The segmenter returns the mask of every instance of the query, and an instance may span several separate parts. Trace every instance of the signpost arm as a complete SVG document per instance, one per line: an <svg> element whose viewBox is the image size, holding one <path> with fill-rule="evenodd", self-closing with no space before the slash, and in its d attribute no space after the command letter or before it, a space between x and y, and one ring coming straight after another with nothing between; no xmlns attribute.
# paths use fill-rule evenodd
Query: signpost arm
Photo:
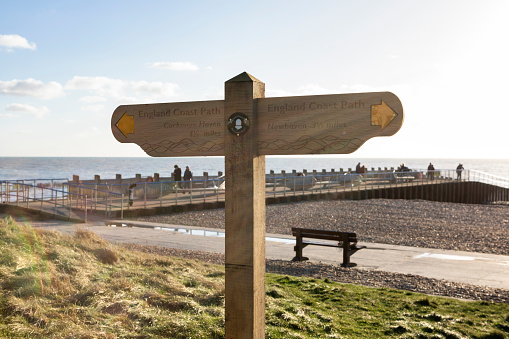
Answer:
<svg viewBox="0 0 509 339"><path fill-rule="evenodd" d="M245 72L225 82L225 186L225 226L226 230L225 245L226 274L225 279L225 308L226 338L265 338L265 156L258 156L257 147L257 114L256 99L265 97L265 84Z"/></svg>

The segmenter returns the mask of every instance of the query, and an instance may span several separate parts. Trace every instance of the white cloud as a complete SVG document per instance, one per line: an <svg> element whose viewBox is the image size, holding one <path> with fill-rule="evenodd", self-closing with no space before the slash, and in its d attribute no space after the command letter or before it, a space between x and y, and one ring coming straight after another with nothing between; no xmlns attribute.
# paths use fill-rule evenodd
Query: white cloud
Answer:
<svg viewBox="0 0 509 339"><path fill-rule="evenodd" d="M101 135L103 131L95 126L90 126L86 128L80 130L80 132L76 134L76 137L86 139L95 136Z"/></svg>
<svg viewBox="0 0 509 339"><path fill-rule="evenodd" d="M0 113L0 118L14 118L17 116L14 114L10 113L6 113L4 114Z"/></svg>
<svg viewBox="0 0 509 339"><path fill-rule="evenodd" d="M104 98L112 98L121 102L132 102L152 100L163 99L177 96L176 91L179 87L177 84L161 82L133 81L127 81L103 77L86 77L76 76L65 84L65 88L71 90L87 90L95 95L89 98L103 97Z"/></svg>
<svg viewBox="0 0 509 339"><path fill-rule="evenodd" d="M36 44L32 42L27 42L29 41L25 38L21 36L17 35L0 35L0 47L5 47L9 50L13 50L15 48L19 48L35 50L36 48Z"/></svg>
<svg viewBox="0 0 509 339"><path fill-rule="evenodd" d="M40 107L35 107L31 105L25 104L14 103L6 106L6 111L26 113L35 117L39 119L41 119L48 115L50 111L47 107L44 106Z"/></svg>
<svg viewBox="0 0 509 339"><path fill-rule="evenodd" d="M137 82L132 82L130 83L133 89L137 92L149 93L152 94L163 97L166 96L174 96L176 95L175 91L180 87L176 84L170 83L157 82L153 82L139 81Z"/></svg>
<svg viewBox="0 0 509 339"><path fill-rule="evenodd" d="M311 95L330 94L339 93L339 92L329 89L323 87L319 85L313 84L307 84L298 87L295 91L289 91L278 89L267 90L267 97L279 97L294 96Z"/></svg>
<svg viewBox="0 0 509 339"><path fill-rule="evenodd" d="M199 67L193 63L191 62L155 62L150 64L146 67L151 68L176 71L198 71Z"/></svg>
<svg viewBox="0 0 509 339"><path fill-rule="evenodd" d="M34 133L34 131L25 127L21 127L18 129L16 129L12 131L12 134L15 135L24 136L28 136L33 137Z"/></svg>
<svg viewBox="0 0 509 339"><path fill-rule="evenodd" d="M95 104L97 105L90 105L82 106L81 109L83 111L96 112L100 112L104 110L105 106L100 104Z"/></svg>
<svg viewBox="0 0 509 339"><path fill-rule="evenodd" d="M301 95L314 95L327 94L334 93L328 89L316 84L306 84L308 85L301 86L297 89Z"/></svg>
<svg viewBox="0 0 509 339"><path fill-rule="evenodd" d="M18 80L16 79L8 81L0 81L0 94L8 95L23 96L30 96L43 99L50 99L62 96L64 95L63 89L62 85L56 82L50 82L45 84L41 81L30 78L25 80Z"/></svg>
<svg viewBox="0 0 509 339"><path fill-rule="evenodd" d="M107 101L107 99L103 97L97 96L85 96L79 99L80 102L91 103L95 103Z"/></svg>
<svg viewBox="0 0 509 339"><path fill-rule="evenodd" d="M127 82L121 80L104 77L86 77L76 76L66 83L65 88L73 90L88 90L97 95L98 96L114 97L115 98L121 96L121 93L125 90L127 86Z"/></svg>
<svg viewBox="0 0 509 339"><path fill-rule="evenodd" d="M275 97L298 96L325 95L334 94L354 93L371 92L378 92L388 90L386 89L382 89L367 85L360 84L348 85L341 85L337 88L326 88L316 84L306 84L298 87L293 91L289 91L278 89L266 90L267 97Z"/></svg>

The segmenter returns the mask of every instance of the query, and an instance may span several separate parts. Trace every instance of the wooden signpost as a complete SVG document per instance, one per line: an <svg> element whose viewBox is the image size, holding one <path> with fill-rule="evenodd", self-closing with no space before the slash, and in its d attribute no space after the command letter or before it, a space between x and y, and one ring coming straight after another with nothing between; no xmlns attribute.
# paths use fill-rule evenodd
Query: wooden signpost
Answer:
<svg viewBox="0 0 509 339"><path fill-rule="evenodd" d="M226 269L225 286L225 317L227 338L265 338L265 155L330 154L352 153L371 137L394 135L400 128L403 121L403 110L400 100L391 92L344 94L272 98L265 98L265 84L245 72L225 82L225 100L119 106L114 112L111 121L112 133L119 142L138 144L148 155L156 157L204 156L225 156L225 223L226 227L225 248Z"/></svg>

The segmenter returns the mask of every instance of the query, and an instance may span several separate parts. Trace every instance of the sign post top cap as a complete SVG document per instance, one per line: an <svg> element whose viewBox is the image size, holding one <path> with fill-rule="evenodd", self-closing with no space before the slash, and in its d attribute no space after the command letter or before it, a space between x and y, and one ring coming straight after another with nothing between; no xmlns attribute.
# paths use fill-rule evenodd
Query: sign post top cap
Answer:
<svg viewBox="0 0 509 339"><path fill-rule="evenodd" d="M262 82L246 72L244 72L232 78L225 82Z"/></svg>

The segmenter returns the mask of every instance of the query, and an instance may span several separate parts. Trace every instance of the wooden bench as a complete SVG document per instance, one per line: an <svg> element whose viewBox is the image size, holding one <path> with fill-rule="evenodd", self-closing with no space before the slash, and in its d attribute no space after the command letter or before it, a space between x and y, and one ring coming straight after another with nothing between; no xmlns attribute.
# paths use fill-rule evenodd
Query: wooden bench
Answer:
<svg viewBox="0 0 509 339"><path fill-rule="evenodd" d="M350 256L359 250L367 247L363 246L357 247L357 238L356 233L350 232L331 231L299 228L292 228L292 233L296 238L296 244L294 248L296 255L292 260L295 261L304 261L309 259L307 257L303 257L302 252L303 248L309 245L313 245L343 248L343 260L342 267L352 267L357 265L350 262ZM316 242L303 240L304 238L311 239L330 240L335 241L335 243L327 242Z"/></svg>

